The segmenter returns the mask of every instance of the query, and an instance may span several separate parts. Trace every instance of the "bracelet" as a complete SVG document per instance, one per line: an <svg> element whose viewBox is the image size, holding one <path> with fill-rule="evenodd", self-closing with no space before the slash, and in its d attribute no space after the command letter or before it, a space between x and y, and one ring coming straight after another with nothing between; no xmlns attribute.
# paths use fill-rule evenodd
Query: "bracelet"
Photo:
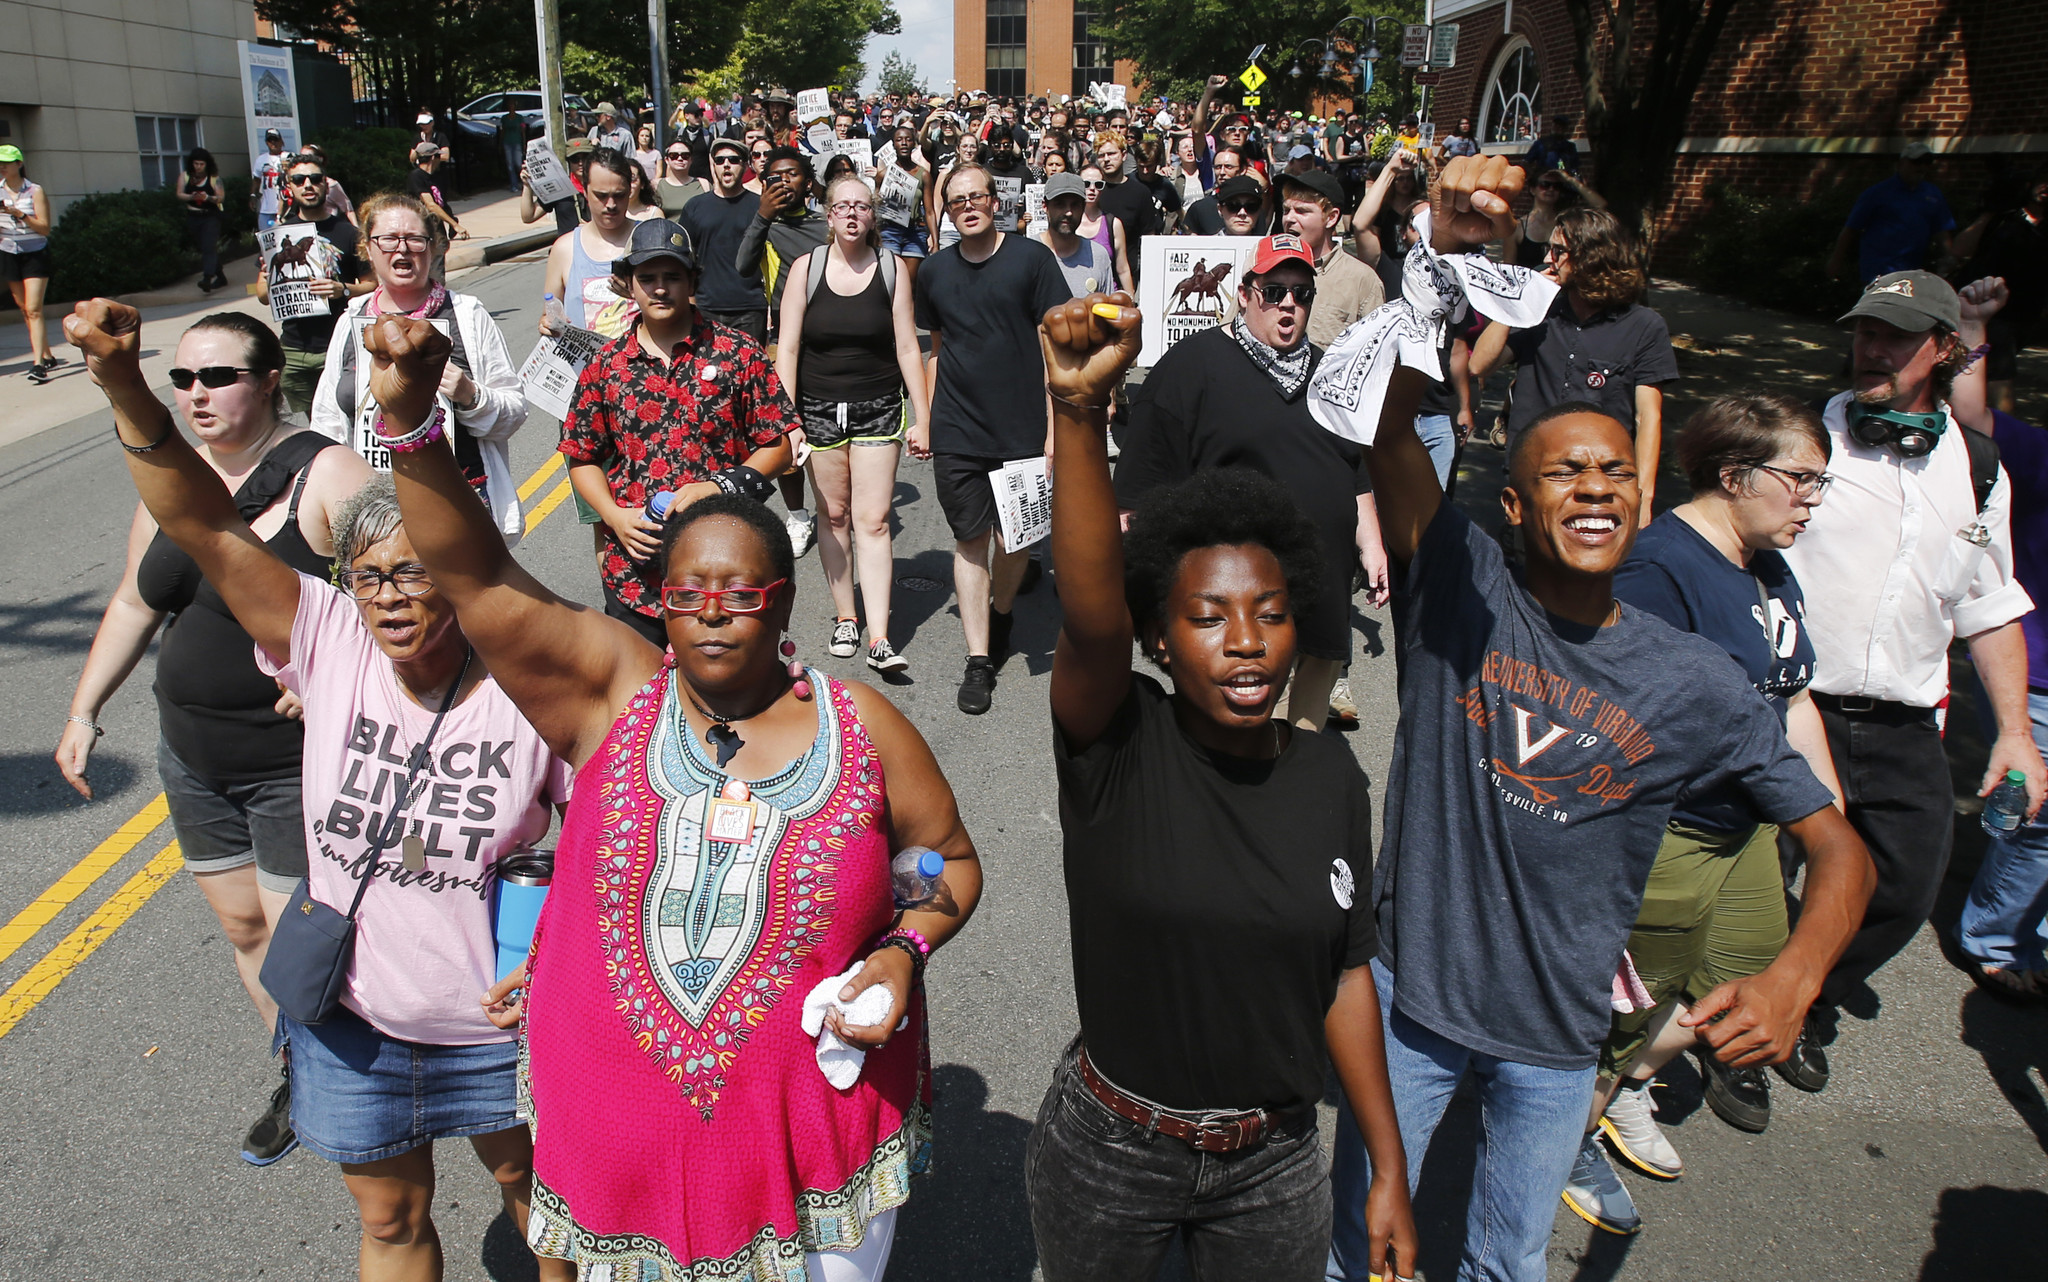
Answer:
<svg viewBox="0 0 2048 1282"><path fill-rule="evenodd" d="M384 416L380 412L375 422L375 431L384 446L394 452L417 452L442 438L446 411L437 404L433 414L422 424L411 431L399 436L391 436L386 433Z"/></svg>
<svg viewBox="0 0 2048 1282"><path fill-rule="evenodd" d="M891 939L904 939L913 945L918 951L921 957L928 958L931 951L931 944L920 932L911 927L899 925L883 936L884 943Z"/></svg>
<svg viewBox="0 0 2048 1282"><path fill-rule="evenodd" d="M163 434L152 443L142 446L134 446L121 439L118 426L116 430L116 439L123 449L132 454L139 455L153 452L167 443L176 433L175 421L167 421Z"/></svg>
<svg viewBox="0 0 2048 1282"><path fill-rule="evenodd" d="M1082 410L1106 410L1111 407L1106 403L1100 404L1075 401L1060 395L1048 383L1046 392L1052 400Z"/></svg>
<svg viewBox="0 0 2048 1282"><path fill-rule="evenodd" d="M927 959L910 940L901 935L891 934L880 940L874 950L893 949L904 952L911 959L913 970L913 983L921 982Z"/></svg>
<svg viewBox="0 0 2048 1282"><path fill-rule="evenodd" d="M1991 345L1988 341L1967 352L1955 372L1958 376L1968 371L1980 360L1989 354L1991 350Z"/></svg>
<svg viewBox="0 0 2048 1282"><path fill-rule="evenodd" d="M92 730L96 738L104 737L105 731L97 722L89 718L72 715L66 718L67 723L74 723L82 725Z"/></svg>

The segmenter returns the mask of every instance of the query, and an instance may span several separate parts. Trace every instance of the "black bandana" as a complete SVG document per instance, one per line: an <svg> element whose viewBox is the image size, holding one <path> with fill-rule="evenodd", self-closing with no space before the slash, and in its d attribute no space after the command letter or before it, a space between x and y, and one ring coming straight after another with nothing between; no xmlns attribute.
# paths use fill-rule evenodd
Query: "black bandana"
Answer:
<svg viewBox="0 0 2048 1282"><path fill-rule="evenodd" d="M1233 320L1231 332L1253 362L1271 378L1286 398L1292 398L1305 382L1309 372L1311 348L1305 338L1288 352L1281 352L1251 335L1241 314Z"/></svg>

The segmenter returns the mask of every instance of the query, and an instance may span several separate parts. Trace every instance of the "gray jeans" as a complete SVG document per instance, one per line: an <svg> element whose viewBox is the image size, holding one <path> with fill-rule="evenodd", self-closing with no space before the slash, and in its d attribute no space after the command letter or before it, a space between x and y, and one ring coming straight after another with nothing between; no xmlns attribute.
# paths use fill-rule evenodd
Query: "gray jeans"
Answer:
<svg viewBox="0 0 2048 1282"><path fill-rule="evenodd" d="M1026 1187L1036 1245L1045 1282L1136 1282L1154 1277L1177 1234L1197 1282L1314 1282L1322 1278L1330 1240L1332 1213L1327 1171L1312 1115L1294 1131L1272 1136L1261 1146L1226 1154L1201 1153L1181 1140L1153 1133L1108 1111L1089 1091L1078 1069L1078 1038L1063 1057L1043 1102L1026 1151Z"/></svg>

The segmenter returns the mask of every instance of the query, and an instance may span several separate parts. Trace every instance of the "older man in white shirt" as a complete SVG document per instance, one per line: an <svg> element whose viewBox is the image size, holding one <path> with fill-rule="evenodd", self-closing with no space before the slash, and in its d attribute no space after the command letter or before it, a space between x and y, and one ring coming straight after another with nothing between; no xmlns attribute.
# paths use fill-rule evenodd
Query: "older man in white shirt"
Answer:
<svg viewBox="0 0 2048 1282"><path fill-rule="evenodd" d="M2014 578L2009 523L2011 488L1987 439L1966 430L1949 407L1951 385L1967 362L1962 309L1955 290L1932 273L1909 271L1879 277L1842 321L1853 324L1853 389L1828 401L1823 417L1833 442L1832 485L1805 533L1784 553L1803 589L1818 663L1810 690L1822 713L1850 819L1869 847L1879 879L1861 928L1826 980L1794 1057L1777 1069L1788 1082L1809 1092L1825 1087L1829 1066L1814 1034L1838 1005L1910 941L1930 912L1950 855L1954 802L1937 713L1948 694L1948 648L1958 635L1966 641L1998 725L1980 796L2015 768L2026 776L2029 819L2042 803L2044 774L2028 718L2026 647L2018 621L2034 604ZM1980 500L1977 477L1996 478Z"/></svg>

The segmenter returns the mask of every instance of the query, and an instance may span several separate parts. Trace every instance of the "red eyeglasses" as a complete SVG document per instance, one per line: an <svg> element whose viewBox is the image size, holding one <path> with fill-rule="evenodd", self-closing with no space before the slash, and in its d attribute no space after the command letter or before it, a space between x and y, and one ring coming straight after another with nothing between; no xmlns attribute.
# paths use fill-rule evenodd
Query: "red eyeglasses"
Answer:
<svg viewBox="0 0 2048 1282"><path fill-rule="evenodd" d="M700 615L714 600L718 603L721 613L735 615L753 615L765 610L778 591L789 582L785 577L764 586L738 586L717 590L691 585L663 584L661 596L662 607L668 612L677 615Z"/></svg>

